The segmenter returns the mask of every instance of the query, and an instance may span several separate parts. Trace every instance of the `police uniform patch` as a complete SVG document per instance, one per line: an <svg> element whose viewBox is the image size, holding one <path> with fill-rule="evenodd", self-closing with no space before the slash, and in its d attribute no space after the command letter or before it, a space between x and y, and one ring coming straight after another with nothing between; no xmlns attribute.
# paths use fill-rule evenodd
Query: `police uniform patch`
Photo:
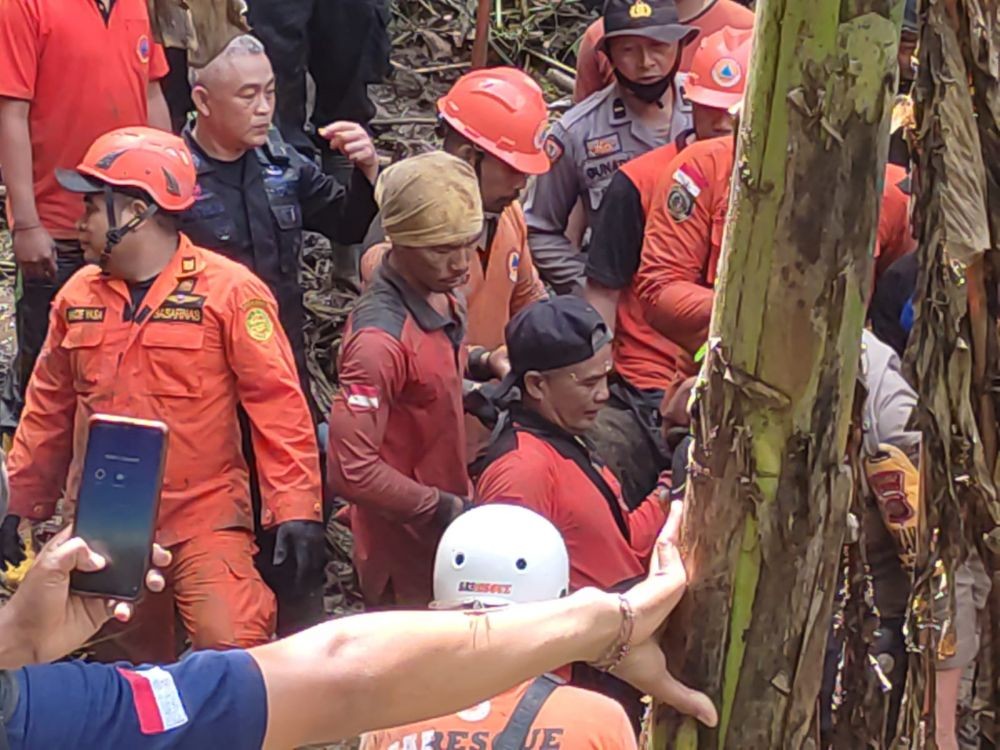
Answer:
<svg viewBox="0 0 1000 750"><path fill-rule="evenodd" d="M694 198L681 184L675 184L671 189L667 198L667 210L672 219L677 222L682 222L688 219L693 212L694 202Z"/></svg>
<svg viewBox="0 0 1000 750"><path fill-rule="evenodd" d="M622 152L622 147L620 138L617 133L613 133L584 141L588 158L593 159L598 159L613 155Z"/></svg>
<svg viewBox="0 0 1000 750"><path fill-rule="evenodd" d="M509 255L507 261L507 267L509 280L513 283L517 281L520 262L520 255L516 250L512 250Z"/></svg>
<svg viewBox="0 0 1000 750"><path fill-rule="evenodd" d="M105 315L106 308L102 307L69 307L66 311L66 319L67 323L103 322Z"/></svg>
<svg viewBox="0 0 1000 750"><path fill-rule="evenodd" d="M245 318L245 327L248 334L251 338L259 342L264 343L270 340L274 332L274 324L268 311L264 308L259 306L248 308Z"/></svg>
<svg viewBox="0 0 1000 750"><path fill-rule="evenodd" d="M563 156L565 149L563 144L556 136L550 133L545 139L544 150L551 164L555 165Z"/></svg>

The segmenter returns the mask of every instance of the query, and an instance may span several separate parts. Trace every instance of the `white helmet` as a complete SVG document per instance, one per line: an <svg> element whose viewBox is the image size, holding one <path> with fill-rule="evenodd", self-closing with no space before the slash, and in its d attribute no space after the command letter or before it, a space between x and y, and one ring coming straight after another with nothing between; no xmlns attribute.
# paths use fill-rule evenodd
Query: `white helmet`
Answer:
<svg viewBox="0 0 1000 750"><path fill-rule="evenodd" d="M463 513L446 529L438 546L434 569L434 601L431 606L438 609L455 609L470 605L492 606L552 600L567 595L569 583L569 560L564 541L556 527L541 515L522 507L504 504L488 504Z"/></svg>

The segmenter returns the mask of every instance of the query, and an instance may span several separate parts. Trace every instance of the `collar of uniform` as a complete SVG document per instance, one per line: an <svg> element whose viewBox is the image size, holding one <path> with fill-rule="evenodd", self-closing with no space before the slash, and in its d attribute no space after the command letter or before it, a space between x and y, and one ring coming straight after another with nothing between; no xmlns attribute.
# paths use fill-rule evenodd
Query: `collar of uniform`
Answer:
<svg viewBox="0 0 1000 750"><path fill-rule="evenodd" d="M187 123L182 131L182 135L191 152L197 175L199 176L213 172L212 160L210 160L193 136L193 130L195 118L191 118Z"/></svg>
<svg viewBox="0 0 1000 750"><path fill-rule="evenodd" d="M592 446L585 437L571 434L543 417L536 412L530 410L521 403L512 403L510 409L510 416L514 425L529 428L532 432L540 437L549 437L559 440L568 441L575 444L590 457L592 453Z"/></svg>
<svg viewBox="0 0 1000 750"><path fill-rule="evenodd" d="M404 304L423 331L431 331L447 329L452 326L460 326L461 322L442 315L436 310L412 288L400 274L393 269L387 261L388 256L383 261L380 270L381 275L399 294Z"/></svg>
<svg viewBox="0 0 1000 750"><path fill-rule="evenodd" d="M268 165L276 163L286 164L290 162L289 146L284 141L277 128L272 125L269 129L267 139L264 145L254 150L256 154L259 162L264 165Z"/></svg>
<svg viewBox="0 0 1000 750"><path fill-rule="evenodd" d="M628 125L631 133L637 140L646 145L651 149L664 144L656 135L627 107L626 99L622 94L621 85L616 81L611 85L615 88L610 99L611 105L611 113L609 119L610 124L614 126L621 126ZM677 88L675 83L670 89L673 94L673 107L677 102ZM671 115L671 128L672 128L674 113L672 108Z"/></svg>
<svg viewBox="0 0 1000 750"><path fill-rule="evenodd" d="M180 234L180 241L176 252L163 273L169 274L179 279L199 275L206 266L206 261L200 248L194 245L186 235Z"/></svg>

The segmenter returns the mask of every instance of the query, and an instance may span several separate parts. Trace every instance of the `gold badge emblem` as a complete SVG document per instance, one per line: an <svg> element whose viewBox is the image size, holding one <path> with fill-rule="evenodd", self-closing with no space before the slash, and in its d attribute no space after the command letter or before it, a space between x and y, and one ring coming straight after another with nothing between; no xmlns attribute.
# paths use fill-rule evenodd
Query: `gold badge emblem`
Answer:
<svg viewBox="0 0 1000 750"><path fill-rule="evenodd" d="M264 343L270 340L274 332L274 324L267 310L261 307L252 307L246 312L245 323L246 331L251 338L259 342Z"/></svg>
<svg viewBox="0 0 1000 750"><path fill-rule="evenodd" d="M651 17L653 13L651 6L643 0L638 0L629 8L629 17L632 19L641 19Z"/></svg>

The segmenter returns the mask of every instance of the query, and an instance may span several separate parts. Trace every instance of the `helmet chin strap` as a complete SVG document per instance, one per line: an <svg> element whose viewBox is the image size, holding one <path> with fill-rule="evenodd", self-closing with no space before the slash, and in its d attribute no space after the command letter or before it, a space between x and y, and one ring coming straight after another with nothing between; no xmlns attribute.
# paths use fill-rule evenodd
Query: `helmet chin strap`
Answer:
<svg viewBox="0 0 1000 750"><path fill-rule="evenodd" d="M152 203L140 214L133 217L121 227L117 227L117 219L114 206L114 194L111 185L104 185L104 193L108 224L108 230L106 234L106 242L99 261L102 272L108 274L107 267L113 250L128 234L136 229L145 221L157 212L158 206Z"/></svg>

